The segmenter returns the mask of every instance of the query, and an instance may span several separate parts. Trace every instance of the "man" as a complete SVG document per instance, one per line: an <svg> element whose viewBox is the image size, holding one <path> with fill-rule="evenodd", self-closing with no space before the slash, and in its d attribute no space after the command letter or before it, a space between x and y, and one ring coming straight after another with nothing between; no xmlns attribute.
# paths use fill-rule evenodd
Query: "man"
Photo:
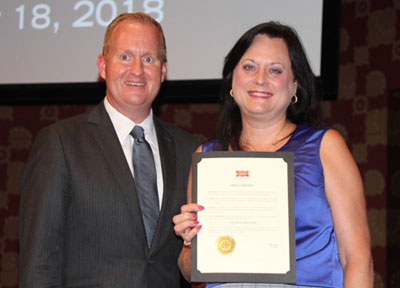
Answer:
<svg viewBox="0 0 400 288"><path fill-rule="evenodd" d="M198 145L198 141L187 133L160 120L152 114L151 106L167 73L167 64L165 42L161 26L150 17L143 13L129 14L119 15L109 26L105 36L103 52L97 62L101 77L106 80L107 90L105 100L90 112L52 125L39 132L32 149L30 158L22 179L20 215L20 287L180 287L180 278L177 259L183 243L175 236L171 219L185 202L187 179L192 153ZM139 124L144 130L145 138L139 141L149 143L154 160L157 179L156 183L159 209L151 220L156 224L152 235L147 234L147 219L135 175L141 171L133 164L140 155L132 151L135 142L130 134L133 127Z"/></svg>

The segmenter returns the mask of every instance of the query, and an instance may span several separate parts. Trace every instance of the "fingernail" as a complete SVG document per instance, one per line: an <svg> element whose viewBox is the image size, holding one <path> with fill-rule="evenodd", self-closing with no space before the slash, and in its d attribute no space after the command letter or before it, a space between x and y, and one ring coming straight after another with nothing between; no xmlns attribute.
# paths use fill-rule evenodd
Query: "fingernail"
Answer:
<svg viewBox="0 0 400 288"><path fill-rule="evenodd" d="M198 205L198 207L200 211L205 209L204 208L204 207L200 205Z"/></svg>
<svg viewBox="0 0 400 288"><path fill-rule="evenodd" d="M195 229L200 230L202 227L202 225L199 225L195 227L197 228Z"/></svg>
<svg viewBox="0 0 400 288"><path fill-rule="evenodd" d="M193 219L197 219L197 214L195 213L193 214L191 215L193 215Z"/></svg>
<svg viewBox="0 0 400 288"><path fill-rule="evenodd" d="M198 222L197 220L193 222L197 225L199 224L199 221Z"/></svg>

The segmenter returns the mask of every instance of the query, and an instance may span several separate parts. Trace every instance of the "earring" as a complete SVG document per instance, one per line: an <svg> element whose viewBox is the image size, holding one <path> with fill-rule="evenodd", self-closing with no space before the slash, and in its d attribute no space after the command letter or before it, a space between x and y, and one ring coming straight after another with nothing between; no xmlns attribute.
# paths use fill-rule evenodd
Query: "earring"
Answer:
<svg viewBox="0 0 400 288"><path fill-rule="evenodd" d="M230 92L229 92L232 97L233 97L233 90L231 88Z"/></svg>
<svg viewBox="0 0 400 288"><path fill-rule="evenodd" d="M296 94L294 94L291 99L291 103L294 104L298 102L298 98Z"/></svg>

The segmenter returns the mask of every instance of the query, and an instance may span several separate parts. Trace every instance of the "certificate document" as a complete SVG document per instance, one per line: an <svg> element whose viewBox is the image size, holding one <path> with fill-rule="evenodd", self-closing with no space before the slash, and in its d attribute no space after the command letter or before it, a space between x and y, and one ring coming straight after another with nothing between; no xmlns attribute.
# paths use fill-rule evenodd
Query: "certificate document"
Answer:
<svg viewBox="0 0 400 288"><path fill-rule="evenodd" d="M192 163L193 179L192 184L193 202L200 204L206 208L198 214L198 219L203 228L192 242L192 282L235 282L296 283L295 228L294 181L293 152L277 152L273 153L259 152L207 152L194 154Z"/></svg>

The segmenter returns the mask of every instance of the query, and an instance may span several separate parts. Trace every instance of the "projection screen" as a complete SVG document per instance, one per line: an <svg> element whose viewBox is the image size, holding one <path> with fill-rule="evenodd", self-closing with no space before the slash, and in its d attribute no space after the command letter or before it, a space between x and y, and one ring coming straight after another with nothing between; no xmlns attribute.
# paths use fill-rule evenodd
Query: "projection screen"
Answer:
<svg viewBox="0 0 400 288"><path fill-rule="evenodd" d="M251 27L259 23L274 20L294 27L300 35L314 72L317 76L321 76L324 26L323 24L324 0L308 0L304 1L294 0L186 0L182 1L172 0L65 0L61 1L39 0L2 0L0 4L0 33L1 37L0 70L0 92L4 86L8 88L23 85L38 85L45 88L47 84L62 85L92 83L100 81L96 65L97 57L101 51L104 34L106 27L114 17L123 12L146 12L159 21L164 28L167 44L167 53L169 65L168 82L183 81L199 81L220 79L224 57L240 36Z"/></svg>

